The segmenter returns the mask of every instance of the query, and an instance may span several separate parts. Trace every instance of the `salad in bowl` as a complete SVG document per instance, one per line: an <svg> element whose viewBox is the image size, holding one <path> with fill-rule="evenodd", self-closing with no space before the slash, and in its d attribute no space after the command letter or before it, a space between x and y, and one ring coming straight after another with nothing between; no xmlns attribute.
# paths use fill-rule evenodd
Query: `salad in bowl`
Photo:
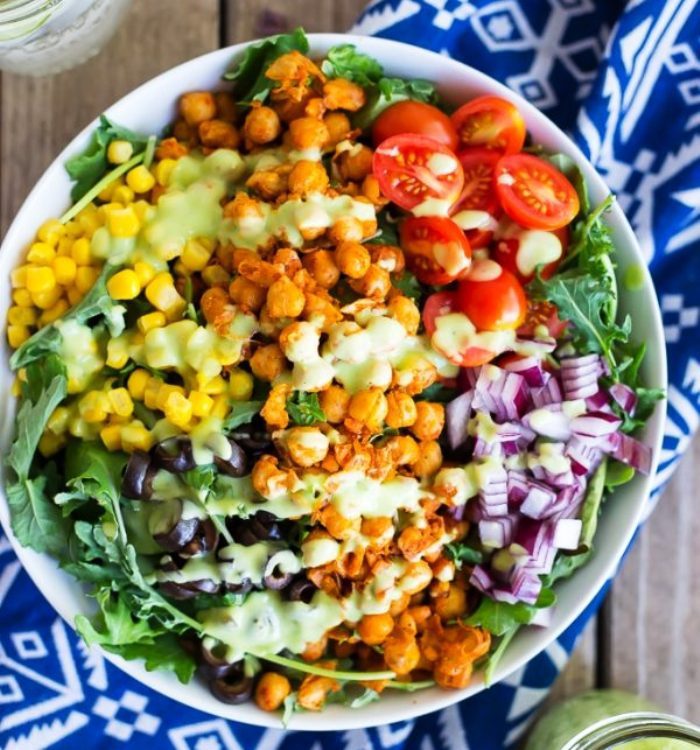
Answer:
<svg viewBox="0 0 700 750"><path fill-rule="evenodd" d="M663 394L639 377L646 345L635 341L631 318L617 313L616 248L604 218L613 198L592 206L580 165L533 140L516 104L490 93L445 103L432 81L389 77L376 59L345 42L313 55L303 31L247 46L216 88L172 92L177 112L164 133L135 132L104 116L83 152L70 154L71 205L64 214L43 222L12 273L7 329L18 409L5 486L14 536L19 543L57 558L61 568L86 586L97 610L74 620L81 636L113 654L202 683L224 704L252 702L266 712L320 711L331 702L359 708L392 693L438 688L453 692L490 677L520 628L548 628L556 608L556 583L588 563L605 495L654 466L652 446L637 436ZM629 266L625 278L644 284L644 271Z"/></svg>

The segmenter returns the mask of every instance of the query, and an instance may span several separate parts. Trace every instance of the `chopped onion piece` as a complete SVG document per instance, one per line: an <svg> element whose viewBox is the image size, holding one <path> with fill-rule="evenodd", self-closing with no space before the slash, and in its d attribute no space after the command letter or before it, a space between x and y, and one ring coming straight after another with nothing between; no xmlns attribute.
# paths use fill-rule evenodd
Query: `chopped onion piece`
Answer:
<svg viewBox="0 0 700 750"><path fill-rule="evenodd" d="M618 444L611 454L615 459L632 467L641 473L646 475L650 475L652 460L652 453L650 447L636 439L628 435L622 433L618 433Z"/></svg>
<svg viewBox="0 0 700 750"><path fill-rule="evenodd" d="M555 548L566 550L576 550L579 546L582 529L582 520L573 518L564 518L555 522L553 538L553 544Z"/></svg>
<svg viewBox="0 0 700 750"><path fill-rule="evenodd" d="M472 407L473 391L467 391L448 403L445 410L447 433L448 440L451 448L455 450L466 442L468 436L467 429Z"/></svg>
<svg viewBox="0 0 700 750"><path fill-rule="evenodd" d="M637 397L633 389L622 383L614 383L608 390L610 394L624 412L633 417L637 402Z"/></svg>

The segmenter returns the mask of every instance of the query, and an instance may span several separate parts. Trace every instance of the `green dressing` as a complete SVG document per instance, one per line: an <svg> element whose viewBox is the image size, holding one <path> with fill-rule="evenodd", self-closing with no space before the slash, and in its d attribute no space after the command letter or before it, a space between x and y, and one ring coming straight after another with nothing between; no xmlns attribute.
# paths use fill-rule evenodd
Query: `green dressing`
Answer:
<svg viewBox="0 0 700 750"><path fill-rule="evenodd" d="M59 320L54 324L61 335L60 355L66 367L69 393L78 393L86 390L90 382L97 373L101 372L105 365L105 361L101 353L100 348L93 329L74 320Z"/></svg>

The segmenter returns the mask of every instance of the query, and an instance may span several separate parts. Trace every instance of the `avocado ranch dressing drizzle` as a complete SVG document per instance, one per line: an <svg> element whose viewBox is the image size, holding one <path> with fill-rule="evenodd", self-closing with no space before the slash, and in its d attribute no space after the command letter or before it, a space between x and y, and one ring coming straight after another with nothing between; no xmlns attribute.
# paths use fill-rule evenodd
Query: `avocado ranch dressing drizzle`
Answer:
<svg viewBox="0 0 700 750"><path fill-rule="evenodd" d="M267 246L274 237L298 248L303 244L302 230L313 227L330 227L337 218L350 215L364 221L375 217L373 205L343 195L335 197L313 194L304 199L292 199L276 207L260 202L258 216L235 221L223 217L222 200L250 171L299 158L320 158L320 154L294 153L277 150L244 159L235 151L220 149L208 156L193 154L180 158L157 205L146 208L143 229L135 239L114 238L104 226L96 231L91 242L94 255L116 264L143 260L163 271L190 238L208 238L252 249ZM299 519L328 501L347 519L411 514L411 523L421 525L421 499L433 495L414 478L399 476L381 483L358 472L342 472L329 476L313 471L301 475L293 492L282 491L264 499L255 493L249 476L237 479L218 475L211 494L188 487L179 477L160 471L153 482L153 503L145 513L128 513L127 524L133 537L137 527L153 530L159 513L173 513L173 503L180 503L181 517L249 516L262 509L280 518ZM310 603L284 601L276 591L252 591L242 604L206 610L198 614L206 636L227 646L229 661L236 661L247 653L276 653L285 649L298 653L342 621L358 622L364 614L387 612L392 602L411 589L410 561L393 559L361 589L341 600L318 590ZM358 310L351 320L335 325L324 345L311 324L307 339L287 354L293 365L291 384L299 390L313 389L318 378L334 377L351 392L385 381L421 357L433 363L442 377L454 377L458 369L432 347L427 336L410 336L382 310ZM256 330L256 318L237 312L226 337L186 319L149 332L141 343L124 338L132 360L157 368L170 368L187 377L201 371L213 378L222 368L216 357L209 360L201 353L215 348L233 364L240 360L242 346ZM278 544L262 543L246 547L234 544L218 552L189 560L179 571L157 571L150 576L151 582L196 580L203 578L236 584L245 579L259 585L271 555L281 550ZM516 344L514 332L478 333L465 315L457 313L440 318L433 339L445 353L480 345L499 351L516 348L527 352L527 344ZM450 485L453 504L462 504L475 495L503 465L499 459L488 458L438 472L434 486ZM64 353L70 377L90 377L103 366L90 329L68 321L63 325ZM363 542L359 532L345 541L320 540L303 547L301 559L290 551L279 566L289 572L298 572L302 566L317 566L341 556ZM219 418L204 419L190 434L195 461L200 465L231 452ZM154 426L154 439L163 440L176 432L164 419ZM461 216L462 225L490 225L491 216ZM495 429L484 420L470 426L474 434ZM440 207L423 205L422 210L435 214ZM146 553L147 540L142 533L139 542Z"/></svg>

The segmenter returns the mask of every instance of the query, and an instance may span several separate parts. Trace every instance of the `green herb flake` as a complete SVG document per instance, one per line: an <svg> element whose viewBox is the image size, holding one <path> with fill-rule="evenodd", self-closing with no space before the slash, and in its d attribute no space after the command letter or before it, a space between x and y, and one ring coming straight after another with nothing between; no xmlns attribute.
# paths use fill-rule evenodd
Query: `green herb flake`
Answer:
<svg viewBox="0 0 700 750"><path fill-rule="evenodd" d="M309 393L302 391L294 391L291 396L287 399L286 406L287 413L292 421L298 425L309 426L317 423L326 421L325 415L321 407L317 393Z"/></svg>

